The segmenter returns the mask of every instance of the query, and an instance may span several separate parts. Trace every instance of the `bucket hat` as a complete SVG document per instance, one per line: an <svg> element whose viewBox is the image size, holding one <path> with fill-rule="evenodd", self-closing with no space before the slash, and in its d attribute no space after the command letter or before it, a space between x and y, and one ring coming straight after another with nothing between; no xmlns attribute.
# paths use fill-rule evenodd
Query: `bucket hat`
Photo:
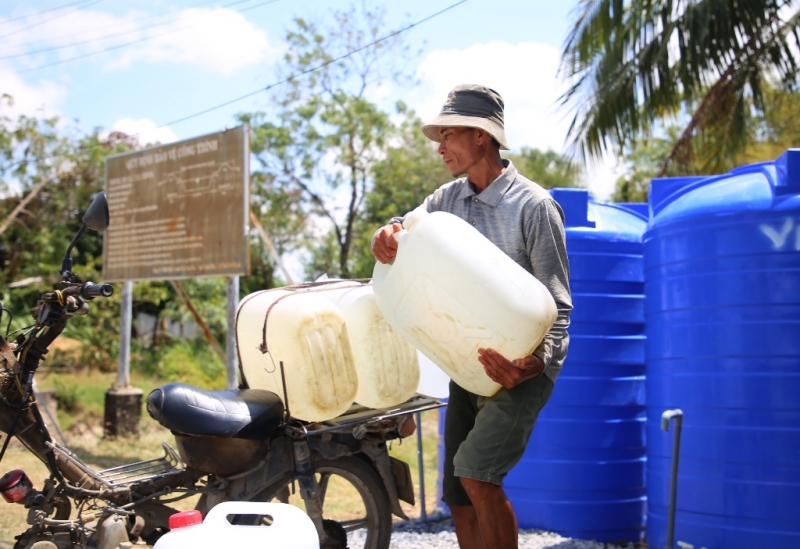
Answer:
<svg viewBox="0 0 800 549"><path fill-rule="evenodd" d="M425 136L436 142L440 142L438 128L456 126L480 128L486 131L496 139L502 150L509 150L504 130L504 101L498 92L485 86L473 84L462 84L451 90L438 116L428 123L422 126L422 131Z"/></svg>

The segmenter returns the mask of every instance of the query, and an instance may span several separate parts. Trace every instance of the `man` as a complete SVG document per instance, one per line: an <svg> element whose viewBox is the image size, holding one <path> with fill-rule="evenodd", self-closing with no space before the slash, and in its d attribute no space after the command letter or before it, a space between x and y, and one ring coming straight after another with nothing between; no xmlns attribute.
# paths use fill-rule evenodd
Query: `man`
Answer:
<svg viewBox="0 0 800 549"><path fill-rule="evenodd" d="M518 528L515 513L502 488L503 478L521 458L539 412L549 398L567 352L569 317L572 307L568 281L569 269L566 253L563 212L547 191L520 175L510 162L501 158L500 149L508 150L503 123L503 99L493 90L479 85L461 85L451 91L438 117L421 128L426 137L440 143L438 151L453 176L467 175L437 189L424 203L428 211L447 211L468 222L546 286L554 297L558 310L558 318L540 346L528 357L505 357L492 349L479 349L479 359L489 377L503 386L494 397L483 397L470 393L451 381L445 428L445 457L444 500L451 509L460 547L464 549L496 549L517 548ZM390 224L380 229L374 237L372 250L377 260L387 264L396 255L397 245L391 235L401 229L402 218L394 218Z"/></svg>

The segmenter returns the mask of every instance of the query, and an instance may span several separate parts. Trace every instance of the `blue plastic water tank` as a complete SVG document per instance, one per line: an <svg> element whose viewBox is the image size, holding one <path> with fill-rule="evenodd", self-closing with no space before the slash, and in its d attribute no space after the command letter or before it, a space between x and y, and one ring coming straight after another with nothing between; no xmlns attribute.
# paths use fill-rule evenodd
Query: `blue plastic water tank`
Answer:
<svg viewBox="0 0 800 549"><path fill-rule="evenodd" d="M540 414L524 457L505 479L505 490L516 511L520 527L546 529L571 537L604 541L637 541L643 536L646 508L645 469L644 332L642 235L646 227L646 218L633 210L616 205L594 202L584 189L556 189L551 192L565 212L571 288L574 307L571 319L569 353L550 400Z"/></svg>
<svg viewBox="0 0 800 549"><path fill-rule="evenodd" d="M722 176L699 178L669 178L652 181L650 201L653 216L644 237L646 316L648 540L650 547L665 547L673 432L660 431L660 415L667 409L679 408L685 413L680 454L675 539L697 547L735 549L795 549L800 547L800 150L789 150L776 161L743 167Z"/></svg>

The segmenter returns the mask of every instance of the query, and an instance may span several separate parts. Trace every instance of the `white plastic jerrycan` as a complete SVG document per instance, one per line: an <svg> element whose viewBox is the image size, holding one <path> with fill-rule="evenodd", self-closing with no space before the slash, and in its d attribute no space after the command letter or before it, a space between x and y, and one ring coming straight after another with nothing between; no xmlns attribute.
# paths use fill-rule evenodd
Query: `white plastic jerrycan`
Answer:
<svg viewBox="0 0 800 549"><path fill-rule="evenodd" d="M284 399L280 362L284 364L289 411L293 417L307 421L324 421L341 415L353 404L358 386L358 381L344 318L338 309L318 292L290 288L269 290L253 293L243 299L238 308L236 322L236 340L243 374L251 388L269 390Z"/></svg>
<svg viewBox="0 0 800 549"><path fill-rule="evenodd" d="M199 511L189 511L175 514L170 517L170 531L164 535L155 543L154 549L217 549L226 547L247 548L319 549L319 537L313 522L303 511L296 507L288 504L265 502L248 502L231 501L220 503L211 509L203 521ZM267 518L267 524L253 525L233 525L228 518L232 515L254 515Z"/></svg>
<svg viewBox="0 0 800 549"><path fill-rule="evenodd" d="M420 373L416 349L397 334L386 320L377 305L372 285L356 283L350 287L332 286L320 286L319 292L334 303L344 316L358 378L358 389L354 401L366 407L381 409L393 406L406 401L415 394L419 381Z"/></svg>
<svg viewBox="0 0 800 549"><path fill-rule="evenodd" d="M395 234L398 244L397 256L392 264L376 263L373 275L374 290L379 307L393 328L420 350L462 387L478 395L491 396L502 387L487 376L478 358L478 348L492 348L511 360L527 356L539 345L557 317L557 310L553 297L545 286L470 225L456 216L443 212L427 213L422 206L405 217L404 230Z"/></svg>

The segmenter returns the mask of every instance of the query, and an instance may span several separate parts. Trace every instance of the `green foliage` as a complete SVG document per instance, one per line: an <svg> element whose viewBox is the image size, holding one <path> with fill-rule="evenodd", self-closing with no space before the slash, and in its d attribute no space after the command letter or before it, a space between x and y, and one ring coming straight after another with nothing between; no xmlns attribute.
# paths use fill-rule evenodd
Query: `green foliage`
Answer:
<svg viewBox="0 0 800 549"><path fill-rule="evenodd" d="M78 137L63 129L57 118L41 119L25 116L12 120L3 113L4 106L12 101L6 96L5 102L0 102L0 184L9 196L0 201L0 219L7 219L20 202L21 196L34 196L0 236L0 300L16 314L12 329L18 329L33 323L27 311L33 306L41 293L51 290L59 284L61 263L70 242L82 224L82 216L94 195L104 187L105 156L131 148L129 142L115 138L102 139L98 134ZM97 301L93 303L92 315L75 319L64 335L74 334L90 344L83 347L87 363L109 367L114 361L119 330L118 303ZM98 281L102 279L102 235L88 230L71 253L74 263L73 273L78 281ZM9 284L18 281L29 281L24 285L10 289Z"/></svg>
<svg viewBox="0 0 800 549"><path fill-rule="evenodd" d="M750 121L749 128L748 144L744 150L735 160L734 165L738 165L774 159L781 155L788 148L797 147L800 142L800 119L797 115L800 110L800 92L796 91L788 92L778 87L770 86L764 90L764 102L765 108L761 111L755 111Z"/></svg>
<svg viewBox="0 0 800 549"><path fill-rule="evenodd" d="M312 255L307 274L311 279L324 273L334 276L350 277L352 273L351 255L364 199L372 184L372 167L380 160L392 125L388 116L367 99L368 90L384 81L403 81L403 72L396 67L403 58L402 38L398 35L373 44L384 32L383 11L370 11L364 4L360 10L353 8L346 12L334 12L334 25L323 29L308 20L296 19L286 39L288 47L281 70L292 79L273 98L279 112L274 116L258 113L242 115L239 119L250 124L252 129L252 149L261 167L257 174L263 184L261 211L281 209L275 217L294 227L283 245L304 246ZM346 53L353 53L350 57L334 61Z"/></svg>
<svg viewBox="0 0 800 549"><path fill-rule="evenodd" d="M216 277L208 278L187 279L180 282L190 298L199 315L203 318L218 341L223 342L227 331L227 278ZM162 314L162 318L168 319L178 323L186 324L195 321L191 313L180 298L169 301Z"/></svg>
<svg viewBox="0 0 800 549"><path fill-rule="evenodd" d="M733 156L718 158L715 164L717 169L708 171L700 161L685 168L684 172L696 175L712 175L729 171L737 166L776 159L787 149L795 146L800 140L800 123L795 115L800 109L800 92L788 92L768 85L763 92L764 111L760 112L749 107L746 119L746 143L743 149ZM650 180L659 175L666 159L680 135L681 127L671 124L657 137L636 140L625 153L624 160L627 166L627 172L618 179L612 200L618 202L647 202ZM671 165L665 175L678 175L680 171L677 166Z"/></svg>
<svg viewBox="0 0 800 549"><path fill-rule="evenodd" d="M251 267L250 275L245 277L240 277L240 295L246 295L258 291L277 287L285 285L287 282L276 275L273 260L268 251L262 242L259 240L251 243L250 249Z"/></svg>
<svg viewBox="0 0 800 549"><path fill-rule="evenodd" d="M184 341L178 341L167 348L154 364L155 368L151 371L156 377L164 382L182 382L206 389L223 389L226 385L226 374L225 365L217 358L204 341L195 343Z"/></svg>
<svg viewBox="0 0 800 549"><path fill-rule="evenodd" d="M664 138L654 138L636 141L631 149L627 151L624 157L624 161L627 165L626 173L617 180L615 191L611 198L612 202L647 202L649 194L649 188L650 182L657 174L675 140L678 129L674 127L669 130L668 136Z"/></svg>
<svg viewBox="0 0 800 549"><path fill-rule="evenodd" d="M420 129L422 122L404 103L398 103L397 114L403 117L393 132L390 141L392 145L385 150L385 158L375 164L372 169L374 186L365 196L364 214L356 226L357 237L353 252L353 275L357 277L371 277L375 260L371 252L371 238L376 230L387 223L394 216L403 215L420 205L426 197L443 184L453 179L437 152L435 144L425 138Z"/></svg>
<svg viewBox="0 0 800 549"><path fill-rule="evenodd" d="M747 119L752 111L765 113L764 90L769 78L776 78L787 90L795 86L798 69L796 57L800 11L792 0L701 0L675 3L669 0L581 0L575 14L574 26L567 40L562 60L562 73L573 82L561 100L574 114L569 133L574 146L586 157L598 157L607 149L620 154L640 139L645 139L661 124L669 125L669 120L681 120L682 130L664 160L659 173L666 173L669 166L674 164L676 173L715 172L742 152L748 143Z"/></svg>
<svg viewBox="0 0 800 549"><path fill-rule="evenodd" d="M503 155L511 160L522 175L548 189L581 186L579 181L581 169L568 157L551 150L545 151L523 147L519 153L508 153Z"/></svg>
<svg viewBox="0 0 800 549"><path fill-rule="evenodd" d="M58 404L59 408L68 413L74 413L79 411L82 409L79 388L75 385L65 384L57 378L53 382L55 390L54 397Z"/></svg>

